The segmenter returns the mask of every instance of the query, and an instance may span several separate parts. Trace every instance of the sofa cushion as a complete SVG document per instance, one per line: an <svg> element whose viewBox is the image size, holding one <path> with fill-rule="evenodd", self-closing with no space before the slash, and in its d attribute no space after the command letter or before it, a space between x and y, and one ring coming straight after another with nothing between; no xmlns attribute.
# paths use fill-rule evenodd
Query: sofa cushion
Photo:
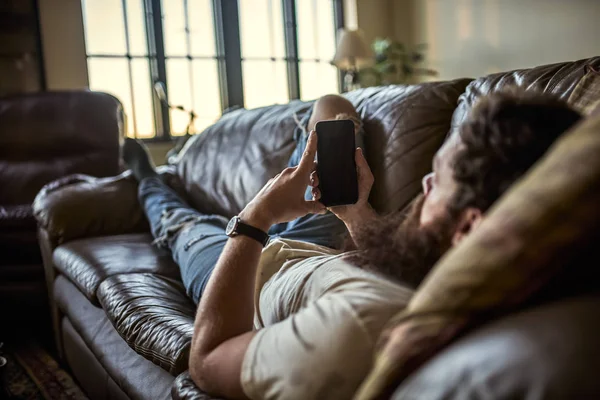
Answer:
<svg viewBox="0 0 600 400"><path fill-rule="evenodd" d="M567 62L541 66L529 69L518 70L494 74L479 78L470 83L460 98L460 101L453 116L452 123L453 130L457 128L467 116L469 111L481 96L510 88L520 88L524 90L553 94L563 100L567 101L581 80L591 68L596 70L600 69L600 57L596 57L572 62Z"/></svg>
<svg viewBox="0 0 600 400"><path fill-rule="evenodd" d="M377 211L385 213L403 209L421 190L421 178L431 171L433 157L443 142L450 128L451 119L460 95L471 80L461 79L456 81L427 83L416 85L394 85L360 90L351 92L346 96L355 106L364 122L366 155L375 178L369 201Z"/></svg>
<svg viewBox="0 0 600 400"><path fill-rule="evenodd" d="M600 326L600 295L590 295L556 302L505 317L463 337L410 376L395 392L393 400L406 399L451 400L482 398L482 392L488 399L600 399L600 382L597 377L600 366L600 348L597 337Z"/></svg>
<svg viewBox="0 0 600 400"><path fill-rule="evenodd" d="M66 336L79 336L108 374L131 399L168 399L171 386L174 380L173 376L163 369L138 354L128 346L116 331L102 308L92 305L76 287L63 276L58 276L53 285L57 305L65 316L62 321L62 327L71 326L78 334L74 335L68 330L62 334L62 340ZM97 372L93 367L77 371L75 376ZM81 364L88 357L85 353L76 354ZM68 354L65 354L70 367L76 368ZM100 375L91 378L101 379ZM65 349L67 353L73 350ZM69 342L64 344L69 347Z"/></svg>
<svg viewBox="0 0 600 400"><path fill-rule="evenodd" d="M387 334L383 336L387 341L370 375L364 382L359 399L363 400L377 398L403 379L461 333L485 319L512 311L536 294L564 271L563 280L564 291L572 291L572 285L566 284L573 276L582 278L572 280L577 284L593 271L588 261L597 258L597 242L600 232L600 158L600 116L588 119L565 133L542 159L493 206L477 229L441 259L418 289L407 308L390 320Z"/></svg>
<svg viewBox="0 0 600 400"><path fill-rule="evenodd" d="M294 112L300 116L309 109L310 103L294 101L286 105L278 105L250 110L241 109L227 113L220 119L201 134L190 139L182 151L178 165L178 173L189 197L191 205L203 212L209 214L213 213L229 217L235 215L250 201L266 182L285 167L294 148L293 132L296 126L293 116Z"/></svg>
<svg viewBox="0 0 600 400"><path fill-rule="evenodd" d="M119 138L123 135L124 115L121 103L113 96L103 93L79 90L75 91L60 91L13 95L0 97L0 181L0 204L7 205L30 204L42 186L53 180L69 174L80 173L96 176L111 176L119 173Z"/></svg>
<svg viewBox="0 0 600 400"><path fill-rule="evenodd" d="M98 297L101 304L116 330L135 351L175 375L187 370L196 307L186 295L184 288L180 281L156 275L145 273L112 276L101 284L98 293Z"/></svg>
<svg viewBox="0 0 600 400"><path fill-rule="evenodd" d="M53 255L53 261L55 266L60 272L68 277L92 303L98 304L96 293L101 283L107 278L114 275L144 272L151 272L174 278L179 278L179 268L172 260L170 253L157 248L151 244L152 238L150 234L127 234L111 236L90 238L69 242L56 248Z"/></svg>

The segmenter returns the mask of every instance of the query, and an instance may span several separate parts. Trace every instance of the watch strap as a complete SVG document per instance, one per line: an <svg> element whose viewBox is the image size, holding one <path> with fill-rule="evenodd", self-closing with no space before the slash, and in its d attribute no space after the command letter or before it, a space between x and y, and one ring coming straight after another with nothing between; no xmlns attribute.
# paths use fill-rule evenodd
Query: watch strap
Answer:
<svg viewBox="0 0 600 400"><path fill-rule="evenodd" d="M246 236L250 237L260 242L264 247L269 242L270 236L265 232L255 227L245 223L239 219L236 231L236 233Z"/></svg>

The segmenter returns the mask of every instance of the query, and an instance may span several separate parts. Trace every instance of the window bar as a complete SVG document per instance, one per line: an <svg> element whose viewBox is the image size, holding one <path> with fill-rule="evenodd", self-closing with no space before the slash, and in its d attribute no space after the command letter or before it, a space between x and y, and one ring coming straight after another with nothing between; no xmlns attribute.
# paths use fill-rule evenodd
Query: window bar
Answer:
<svg viewBox="0 0 600 400"><path fill-rule="evenodd" d="M288 92L290 100L297 99L301 97L300 89L299 74L298 45L297 26L295 4L295 0L282 0L284 16L284 34L286 57L286 63L288 75Z"/></svg>
<svg viewBox="0 0 600 400"><path fill-rule="evenodd" d="M217 45L217 58L219 61L219 74L222 109L225 110L230 107L239 106L244 107L243 88L241 50L239 23L239 15L238 0L213 0L213 7L215 19L215 34Z"/></svg>
<svg viewBox="0 0 600 400"><path fill-rule="evenodd" d="M313 0L312 3L312 18L315 23L314 22L313 41L314 49L319 49L319 36L320 38L319 32L320 28L318 22L318 14L317 12L318 8L317 4L318 0ZM315 51L316 57L316 58L315 62L320 63L320 57L321 55L316 52Z"/></svg>
<svg viewBox="0 0 600 400"><path fill-rule="evenodd" d="M194 90L193 61L192 63L191 46L190 30L189 19L189 13L188 6L189 8L188 0L184 0L184 19L185 23L186 45L186 50L188 63L189 85L189 89L191 102L190 107L193 111L195 105Z"/></svg>
<svg viewBox="0 0 600 400"><path fill-rule="evenodd" d="M162 13L161 0L145 0L144 5L146 16L146 27L148 50L151 59L150 66L152 77L152 85L157 82L162 82L165 86L165 90L168 96L168 83L166 77L166 68L164 42L162 24ZM170 118L168 106L162 103L153 90L153 94L152 98L155 112L155 128L158 137L162 133L162 139L166 140L170 139Z"/></svg>
<svg viewBox="0 0 600 400"><path fill-rule="evenodd" d="M129 33L128 27L127 8L126 0L122 0L122 4L124 24L125 36L126 51L126 55L128 67L129 81L129 85L131 100L133 125L134 131L134 137L137 138L138 134L136 112L135 100L135 96L133 88L133 84L132 61L130 50Z"/></svg>
<svg viewBox="0 0 600 400"><path fill-rule="evenodd" d="M334 19L335 37L336 45L337 47L337 42L339 38L339 30L345 26L344 19L344 0L333 0L334 14ZM338 68L338 89L341 94L344 89L344 75Z"/></svg>

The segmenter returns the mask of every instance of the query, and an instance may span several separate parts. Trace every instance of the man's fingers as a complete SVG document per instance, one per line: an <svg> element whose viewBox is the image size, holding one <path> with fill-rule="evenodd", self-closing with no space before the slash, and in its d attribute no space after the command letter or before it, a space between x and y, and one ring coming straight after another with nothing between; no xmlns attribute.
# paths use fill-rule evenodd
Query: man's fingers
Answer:
<svg viewBox="0 0 600 400"><path fill-rule="evenodd" d="M318 214L326 211L326 207L323 204L316 200L311 200L313 201L305 201L306 211L309 213Z"/></svg>
<svg viewBox="0 0 600 400"><path fill-rule="evenodd" d="M316 171L313 171L310 176L310 186L313 187L318 187L319 185L319 180L318 175Z"/></svg>
<svg viewBox="0 0 600 400"><path fill-rule="evenodd" d="M315 131L311 131L308 140L305 150L298 166L298 171L306 176L313 170L314 163L317 147L317 137Z"/></svg>
<svg viewBox="0 0 600 400"><path fill-rule="evenodd" d="M367 161L361 148L357 148L355 155L355 160L357 167L357 171L359 178L372 178L372 173L369 166Z"/></svg>
<svg viewBox="0 0 600 400"><path fill-rule="evenodd" d="M311 192L312 194L313 200L319 200L321 197L321 193L319 189L317 188L312 188Z"/></svg>

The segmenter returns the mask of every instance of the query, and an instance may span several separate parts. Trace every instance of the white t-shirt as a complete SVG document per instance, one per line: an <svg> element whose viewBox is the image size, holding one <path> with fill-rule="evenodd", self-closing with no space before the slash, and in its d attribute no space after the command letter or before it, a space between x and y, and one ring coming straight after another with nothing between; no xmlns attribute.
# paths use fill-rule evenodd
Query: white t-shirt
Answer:
<svg viewBox="0 0 600 400"><path fill-rule="evenodd" d="M255 302L255 327L258 331L250 344L243 361L241 381L244 392L252 399L350 399L372 366L374 346L386 322L407 305L413 291L370 272L365 271L346 262L343 255L328 248L307 243L288 240L275 240L264 250L258 269Z"/></svg>

